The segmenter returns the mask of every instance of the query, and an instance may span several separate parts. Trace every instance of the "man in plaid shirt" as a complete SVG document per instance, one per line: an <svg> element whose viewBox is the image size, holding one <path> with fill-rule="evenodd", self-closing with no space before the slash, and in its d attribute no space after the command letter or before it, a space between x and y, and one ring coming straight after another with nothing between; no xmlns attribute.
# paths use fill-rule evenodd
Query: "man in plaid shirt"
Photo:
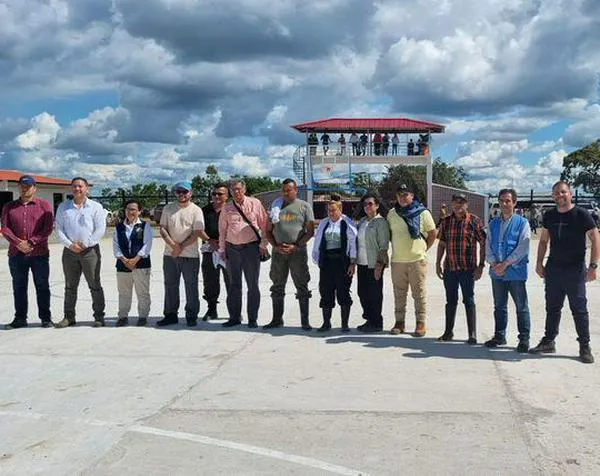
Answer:
<svg viewBox="0 0 600 476"><path fill-rule="evenodd" d="M445 333L437 340L444 341L449 341L453 339L453 330L458 302L458 292L460 287L466 312L469 344L476 344L476 310L474 298L474 283L481 278L485 263L486 247L486 235L481 219L468 211L468 199L466 194L458 193L452 196L452 214L441 221L436 264L436 272L439 278L443 280L446 293L445 324ZM479 260L477 256L477 244L479 244Z"/></svg>

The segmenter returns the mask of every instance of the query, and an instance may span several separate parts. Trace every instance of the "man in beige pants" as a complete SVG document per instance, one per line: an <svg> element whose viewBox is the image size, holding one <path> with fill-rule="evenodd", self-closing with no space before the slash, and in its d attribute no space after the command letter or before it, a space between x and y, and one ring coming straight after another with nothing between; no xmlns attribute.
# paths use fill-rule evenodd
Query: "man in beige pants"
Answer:
<svg viewBox="0 0 600 476"><path fill-rule="evenodd" d="M423 337L426 332L426 287L427 265L427 252L435 242L437 231L432 215L415 197L413 188L405 184L397 186L397 204L388 214L387 219L390 227L392 247L391 266L391 274L394 292L395 306L395 324L391 331L393 335L405 333L405 326L406 308L409 286L414 300L416 319L415 337Z"/></svg>

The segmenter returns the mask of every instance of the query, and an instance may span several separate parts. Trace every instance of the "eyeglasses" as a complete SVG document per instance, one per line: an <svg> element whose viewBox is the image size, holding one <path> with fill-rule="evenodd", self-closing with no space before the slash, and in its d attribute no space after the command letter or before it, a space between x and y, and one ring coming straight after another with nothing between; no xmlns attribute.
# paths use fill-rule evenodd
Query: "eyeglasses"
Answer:
<svg viewBox="0 0 600 476"><path fill-rule="evenodd" d="M137 208L128 208L130 207L126 208L126 211L130 212L139 211L139 209Z"/></svg>
<svg viewBox="0 0 600 476"><path fill-rule="evenodd" d="M180 195L184 195L190 192L188 190L184 190L180 189L175 191L175 194Z"/></svg>
<svg viewBox="0 0 600 476"><path fill-rule="evenodd" d="M363 207L371 206L375 206L376 205L375 202L364 202Z"/></svg>
<svg viewBox="0 0 600 476"><path fill-rule="evenodd" d="M212 196L222 196L226 194L223 192L212 192Z"/></svg>

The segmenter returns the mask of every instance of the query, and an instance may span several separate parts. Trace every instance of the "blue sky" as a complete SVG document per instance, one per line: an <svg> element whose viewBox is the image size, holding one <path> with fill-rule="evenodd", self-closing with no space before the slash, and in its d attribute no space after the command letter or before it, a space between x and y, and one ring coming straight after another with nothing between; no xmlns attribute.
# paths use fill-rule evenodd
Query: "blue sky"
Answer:
<svg viewBox="0 0 600 476"><path fill-rule="evenodd" d="M516 186L520 191L547 190L560 174L564 155L600 137L599 75L600 67L600 2L593 0L510 0L498 3L473 0L329 0L272 2L264 0L146 0L143 7L135 0L0 0L0 142L0 167L56 176L86 175L100 186L119 186L148 181L171 182L201 173L213 163L223 175L241 173L286 177L292 175L291 155L303 137L290 129L290 124L331 117L412 117L446 124L448 133L434 139L434 153L446 161L466 168L473 190L491 193L504 186Z"/></svg>

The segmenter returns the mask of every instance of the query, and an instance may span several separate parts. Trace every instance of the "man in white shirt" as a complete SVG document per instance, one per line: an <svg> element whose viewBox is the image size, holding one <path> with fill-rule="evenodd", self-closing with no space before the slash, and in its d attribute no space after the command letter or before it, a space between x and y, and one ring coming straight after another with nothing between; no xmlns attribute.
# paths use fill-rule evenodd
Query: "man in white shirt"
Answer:
<svg viewBox="0 0 600 476"><path fill-rule="evenodd" d="M62 203L58 208L56 216L56 234L59 240L64 246L62 258L63 271L65 276L64 318L56 324L57 329L76 325L76 316L75 309L80 278L83 274L91 292L94 321L94 327L101 327L105 325L104 319L105 299L100 279L101 259L99 243L106 231L106 212L101 204L88 198L89 184L84 177L74 177L71 183L73 195L73 199Z"/></svg>
<svg viewBox="0 0 600 476"><path fill-rule="evenodd" d="M150 258L153 234L152 228L149 223L139 219L143 208L138 200L133 199L127 201L124 206L126 216L125 220L117 225L113 239L113 252L116 260L117 278L117 285L119 297L119 308L116 326L120 327L128 325L128 316L132 302L132 291L135 286L138 303L138 317L137 326L146 326L151 305L150 284L151 263Z"/></svg>

